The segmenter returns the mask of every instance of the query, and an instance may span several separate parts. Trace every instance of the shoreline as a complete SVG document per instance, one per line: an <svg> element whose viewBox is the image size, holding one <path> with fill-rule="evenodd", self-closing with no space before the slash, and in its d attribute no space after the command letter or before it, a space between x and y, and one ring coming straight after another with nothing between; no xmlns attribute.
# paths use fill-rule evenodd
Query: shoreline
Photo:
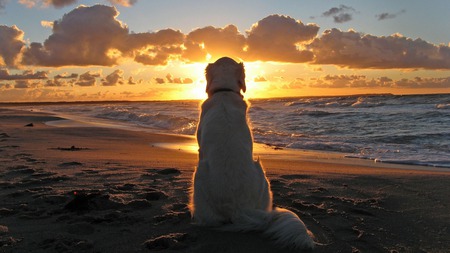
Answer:
<svg viewBox="0 0 450 253"><path fill-rule="evenodd" d="M176 146L180 143L191 143L193 138L101 127L50 127L44 122L59 119L52 115L35 112L0 110L0 239L0 252L152 252L156 250L163 252L292 252L278 247L258 232L246 233L222 232L192 225L187 205L192 174L197 161L197 154L151 144L163 143ZM275 205L286 208L298 214L320 243L313 252L445 252L450 246L450 207L447 202L450 189L450 173L437 171L403 169L389 164L374 164L368 165L367 161L355 161L330 154L304 152L301 156L283 153L288 151L262 147L261 159L273 192ZM31 122L33 127L26 127Z"/></svg>
<svg viewBox="0 0 450 253"><path fill-rule="evenodd" d="M316 161L323 162L331 159L330 163L336 163L350 165L379 168L397 169L419 171L442 172L450 172L450 167L441 166L423 165L412 164L396 162L391 162L377 161L373 159L354 157L346 153L327 151L294 149L284 148L278 149L267 144L254 142L254 157L267 157L271 159L303 160L312 162ZM104 119L85 117L77 117L73 115L48 113L60 119L43 122L47 125L54 127L93 127L118 129L126 131L131 131L148 133L160 135L179 137L180 142L176 143L151 143L148 145L154 145L158 147L181 151L185 151L190 153L197 154L197 145L195 136L191 135L186 135L171 133L165 133L156 129L134 126L130 124Z"/></svg>

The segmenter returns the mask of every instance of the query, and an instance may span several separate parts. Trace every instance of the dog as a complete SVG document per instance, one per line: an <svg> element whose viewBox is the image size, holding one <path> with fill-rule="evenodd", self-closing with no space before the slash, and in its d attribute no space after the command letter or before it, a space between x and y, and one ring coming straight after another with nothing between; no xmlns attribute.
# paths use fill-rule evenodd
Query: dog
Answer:
<svg viewBox="0 0 450 253"><path fill-rule="evenodd" d="M282 246L295 249L312 249L314 245L313 235L295 213L281 208L272 208L272 194L269 183L259 159L253 161L253 138L248 123L247 116L248 104L240 93L246 91L244 63L238 63L229 57L223 57L206 67L206 91L208 98L201 104L201 113L196 135L199 147L199 158L198 165L194 173L190 204L191 217L197 225L206 226L228 231L261 231Z"/></svg>

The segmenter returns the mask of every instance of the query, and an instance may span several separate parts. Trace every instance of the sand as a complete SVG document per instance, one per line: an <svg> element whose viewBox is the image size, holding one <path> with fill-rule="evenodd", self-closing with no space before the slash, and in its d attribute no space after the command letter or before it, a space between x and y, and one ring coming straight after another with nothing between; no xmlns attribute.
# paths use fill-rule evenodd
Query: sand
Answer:
<svg viewBox="0 0 450 253"><path fill-rule="evenodd" d="M233 252L293 252L279 247L259 233L240 233L222 232L192 225L187 207L190 181L197 159L196 153L190 149L194 140L190 137L78 125L52 126L44 123L60 118L42 113L0 109L0 252ZM296 212L314 234L319 244L313 252L449 252L450 246L450 170L375 163L356 159L344 159L342 155L311 152L296 152L257 145L255 154L261 158L274 192L274 204Z"/></svg>

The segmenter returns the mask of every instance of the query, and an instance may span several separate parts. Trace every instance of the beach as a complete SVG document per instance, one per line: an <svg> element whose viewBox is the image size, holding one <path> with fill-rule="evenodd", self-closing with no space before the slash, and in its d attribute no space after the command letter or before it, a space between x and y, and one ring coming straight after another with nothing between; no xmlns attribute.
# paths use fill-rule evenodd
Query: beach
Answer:
<svg viewBox="0 0 450 253"><path fill-rule="evenodd" d="M187 150L195 140L188 136L135 131L118 128L76 125L55 126L45 123L61 120L56 116L39 112L0 109L0 252L238 252L294 252L279 247L259 233L232 233L194 226L191 222L188 207L190 181L198 159L195 151ZM313 252L447 252L450 247L450 169L379 163L369 160L345 158L335 153L296 151L261 145L255 147L255 160L259 156L269 178L274 196L274 205L286 208L296 213L316 236L317 246Z"/></svg>

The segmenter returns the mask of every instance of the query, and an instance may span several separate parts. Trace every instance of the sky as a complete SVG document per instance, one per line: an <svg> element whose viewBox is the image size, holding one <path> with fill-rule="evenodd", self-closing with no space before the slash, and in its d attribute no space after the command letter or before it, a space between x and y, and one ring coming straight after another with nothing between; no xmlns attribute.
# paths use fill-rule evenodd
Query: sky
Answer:
<svg viewBox="0 0 450 253"><path fill-rule="evenodd" d="M245 64L247 90L245 98L257 98L367 94L383 93L408 94L450 93L450 14L450 1L446 0L363 0L248 0L244 1L188 0L106 0L91 1L71 0L0 0L0 102L88 101L107 100L153 100L202 99L206 97L204 71L207 65L225 55Z"/></svg>

